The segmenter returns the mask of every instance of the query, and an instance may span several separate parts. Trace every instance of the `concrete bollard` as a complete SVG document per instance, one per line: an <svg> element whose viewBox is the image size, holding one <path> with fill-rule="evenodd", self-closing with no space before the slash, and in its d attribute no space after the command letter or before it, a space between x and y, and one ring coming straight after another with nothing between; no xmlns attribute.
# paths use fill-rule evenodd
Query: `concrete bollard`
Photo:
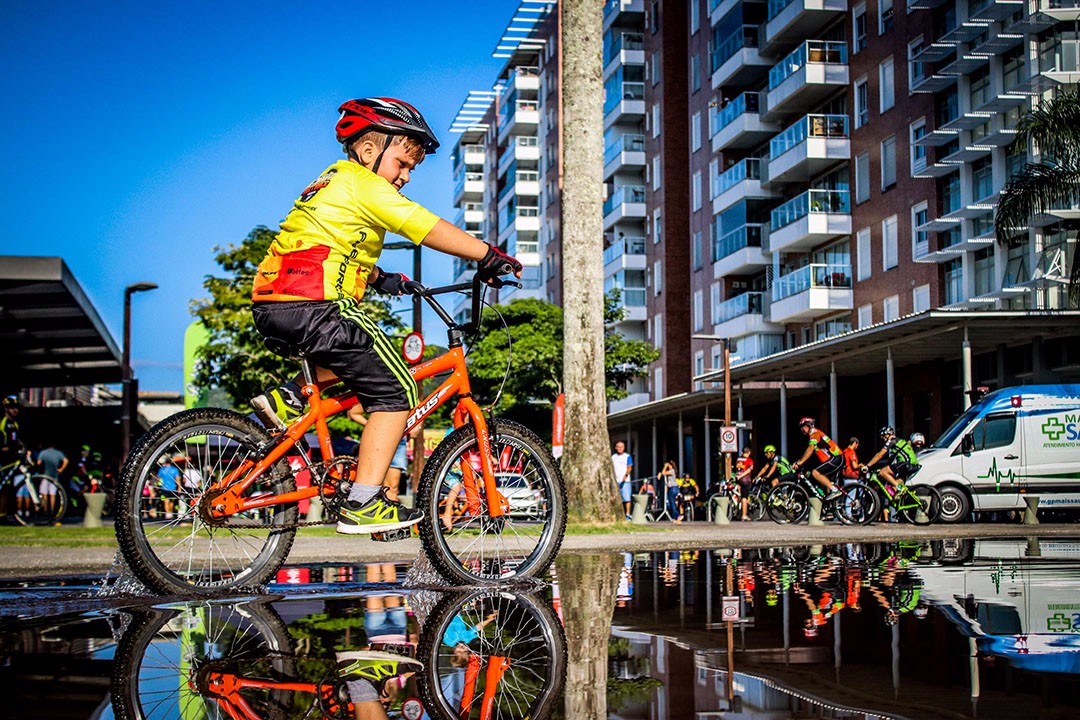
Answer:
<svg viewBox="0 0 1080 720"><path fill-rule="evenodd" d="M90 528L98 528L103 527L102 515L107 495L104 493L87 493L83 495L86 505L83 522L83 527Z"/></svg>
<svg viewBox="0 0 1080 720"><path fill-rule="evenodd" d="M1024 495L1024 500L1026 504L1023 519L1023 524L1028 525L1036 525L1040 524L1037 517L1037 510L1039 503L1040 497L1036 495Z"/></svg>
<svg viewBox="0 0 1080 720"><path fill-rule="evenodd" d="M647 504L650 496L647 494L634 494L632 497L633 505L632 503L631 520L631 524L647 524L648 522L646 515Z"/></svg>
<svg viewBox="0 0 1080 720"><path fill-rule="evenodd" d="M713 524L724 525L730 524L730 517L729 517L731 498L727 496L720 496L716 501L716 506L714 509L713 520Z"/></svg>
<svg viewBox="0 0 1080 720"><path fill-rule="evenodd" d="M323 519L323 505L321 497L315 496L309 500L309 508L306 517L306 521L311 522L321 522Z"/></svg>
<svg viewBox="0 0 1080 720"><path fill-rule="evenodd" d="M810 526L823 526L824 522L821 520L822 504L822 499L816 496L809 499L809 506L810 504L808 524Z"/></svg>
<svg viewBox="0 0 1080 720"><path fill-rule="evenodd" d="M1037 537L1028 537L1027 540L1026 556L1031 557L1041 557L1041 548L1040 539Z"/></svg>

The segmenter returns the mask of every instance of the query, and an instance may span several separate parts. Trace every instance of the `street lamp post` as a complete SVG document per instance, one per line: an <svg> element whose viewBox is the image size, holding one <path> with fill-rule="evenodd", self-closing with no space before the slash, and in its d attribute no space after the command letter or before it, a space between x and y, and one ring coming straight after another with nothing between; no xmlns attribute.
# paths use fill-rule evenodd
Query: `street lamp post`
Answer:
<svg viewBox="0 0 1080 720"><path fill-rule="evenodd" d="M132 388L133 381L130 363L130 334L131 312L131 296L136 293L157 289L157 284L146 282L139 282L126 287L124 293L123 320L122 367L122 386L121 447L122 451L121 461L126 460L131 446L131 426L133 407L137 393Z"/></svg>

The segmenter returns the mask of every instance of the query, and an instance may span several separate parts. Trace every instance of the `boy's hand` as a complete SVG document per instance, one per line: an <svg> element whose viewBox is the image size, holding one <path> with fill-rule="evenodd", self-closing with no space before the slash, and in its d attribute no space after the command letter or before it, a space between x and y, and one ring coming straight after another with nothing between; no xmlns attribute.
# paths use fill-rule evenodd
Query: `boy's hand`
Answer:
<svg viewBox="0 0 1080 720"><path fill-rule="evenodd" d="M378 277L368 285L377 293L382 294L396 296L400 296L407 293L412 294L422 289L422 285L416 281L412 281L403 274L399 273L391 273L385 272L380 269Z"/></svg>
<svg viewBox="0 0 1080 720"><path fill-rule="evenodd" d="M497 248L489 244L487 253L483 259L479 261L477 273L482 282L491 285L502 275L513 273L516 277L520 277L523 266L517 259L504 253Z"/></svg>

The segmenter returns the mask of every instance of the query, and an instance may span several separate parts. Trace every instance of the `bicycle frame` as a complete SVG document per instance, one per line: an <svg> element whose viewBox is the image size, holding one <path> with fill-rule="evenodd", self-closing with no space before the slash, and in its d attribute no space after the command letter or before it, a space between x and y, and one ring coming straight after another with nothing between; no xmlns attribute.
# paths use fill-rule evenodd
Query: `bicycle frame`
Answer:
<svg viewBox="0 0 1080 720"><path fill-rule="evenodd" d="M207 690L224 713L233 720L260 720L261 717L243 696L240 691L247 689L282 691L297 693L309 693L317 695L330 702L336 702L333 685L299 682L286 682L252 679L225 673L211 673L206 681ZM194 692L201 693L194 680L189 680L188 685ZM352 715L351 702L347 711Z"/></svg>
<svg viewBox="0 0 1080 720"><path fill-rule="evenodd" d="M484 692L481 702L481 709L480 716L481 720L490 720L494 706L495 692L503 676L510 666L510 661L507 657L493 655L488 658L486 671ZM465 685L459 708L459 717L466 719L469 715L469 710L475 696L476 684L481 670L481 660L473 653L469 659L465 672Z"/></svg>
<svg viewBox="0 0 1080 720"><path fill-rule="evenodd" d="M40 504L41 498L37 488L31 480L32 472L22 461L16 461L0 469L0 487L10 485L14 491L16 479L20 474L26 477L24 484L32 503L36 506Z"/></svg>
<svg viewBox="0 0 1080 720"><path fill-rule="evenodd" d="M874 471L869 471L865 474L868 479L872 480L886 499L889 507L898 511L914 509L918 508L920 504L917 498L906 485L902 490L896 488L882 481L878 473Z"/></svg>

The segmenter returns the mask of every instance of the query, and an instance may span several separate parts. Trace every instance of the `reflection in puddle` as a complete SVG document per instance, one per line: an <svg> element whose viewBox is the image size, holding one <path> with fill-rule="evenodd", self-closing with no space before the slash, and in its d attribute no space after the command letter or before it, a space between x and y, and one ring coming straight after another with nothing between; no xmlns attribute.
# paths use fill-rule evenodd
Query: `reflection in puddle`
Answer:
<svg viewBox="0 0 1080 720"><path fill-rule="evenodd" d="M0 718L58 717L163 719L406 717L410 700L420 701L428 718L765 718L846 717L965 718L1072 718L1080 712L1080 542L1018 539L649 553L561 557L546 586L536 593L496 590L445 592L402 589L403 564L288 567L264 596L186 603L129 600L126 606L45 616L39 608L0 618L0 686L6 690Z"/></svg>

